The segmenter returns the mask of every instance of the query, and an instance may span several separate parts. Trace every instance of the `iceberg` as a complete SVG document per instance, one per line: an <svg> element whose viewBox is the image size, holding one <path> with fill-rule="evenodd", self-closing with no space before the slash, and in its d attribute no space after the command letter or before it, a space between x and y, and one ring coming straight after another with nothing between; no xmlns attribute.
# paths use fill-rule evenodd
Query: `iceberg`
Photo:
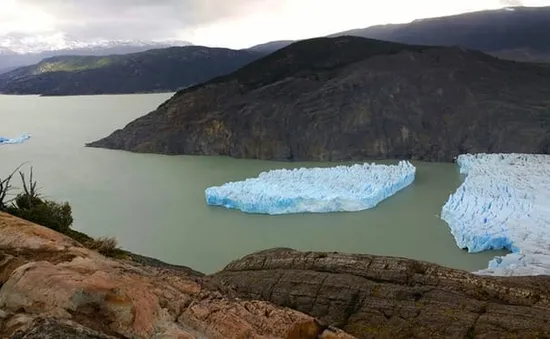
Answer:
<svg viewBox="0 0 550 339"><path fill-rule="evenodd" d="M303 168L290 170L280 169L260 173L257 178L251 178L237 182L230 182L218 187L210 187L205 190L206 200L208 205L237 209L247 213L269 214L274 215L296 213L319 213L349 211L358 211L372 208L384 200L411 184L415 180L416 169L410 162L402 161L395 165L359 164L326 168Z"/></svg>
<svg viewBox="0 0 550 339"><path fill-rule="evenodd" d="M22 135L17 138L7 138L0 136L0 145L7 144L19 144L24 142L29 139L30 139L30 135L23 133Z"/></svg>
<svg viewBox="0 0 550 339"><path fill-rule="evenodd" d="M543 275L550 274L550 155L511 154L468 154L457 157L457 163L461 173L466 175L464 182L442 207L441 218L447 222L458 246L472 252L477 252L494 249L509 249L512 253L505 256L499 256L490 261L487 269L479 270L477 274L506 276L517 275Z"/></svg>

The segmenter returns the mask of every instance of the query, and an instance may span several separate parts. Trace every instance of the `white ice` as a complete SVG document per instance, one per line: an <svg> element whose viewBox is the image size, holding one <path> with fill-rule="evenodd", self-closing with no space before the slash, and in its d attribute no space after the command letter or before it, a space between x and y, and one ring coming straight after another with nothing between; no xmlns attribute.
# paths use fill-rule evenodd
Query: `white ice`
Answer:
<svg viewBox="0 0 550 339"><path fill-rule="evenodd" d="M17 138L7 138L0 136L0 145L7 144L18 144L22 143L30 138L30 135L23 133L25 134L21 134L21 136Z"/></svg>
<svg viewBox="0 0 550 339"><path fill-rule="evenodd" d="M467 248L470 253L493 249L507 249L514 252L502 257L496 257L489 262L489 267L475 273L490 275L539 275L550 274L550 155L509 154L483 154L458 156L457 162L461 173L466 175L464 182L449 199L442 209L441 216L448 224L459 248Z"/></svg>
<svg viewBox="0 0 550 339"><path fill-rule="evenodd" d="M395 165L360 164L327 168L303 168L291 170L281 169L261 173L257 178L253 178L238 182L231 182L219 187L211 187L205 190L206 200L209 205L221 206L237 209L247 213L276 214L302 213L306 212L317 213L344 211L358 211L373 208L379 203L411 184L415 180L416 169L412 164L406 161L402 161Z"/></svg>

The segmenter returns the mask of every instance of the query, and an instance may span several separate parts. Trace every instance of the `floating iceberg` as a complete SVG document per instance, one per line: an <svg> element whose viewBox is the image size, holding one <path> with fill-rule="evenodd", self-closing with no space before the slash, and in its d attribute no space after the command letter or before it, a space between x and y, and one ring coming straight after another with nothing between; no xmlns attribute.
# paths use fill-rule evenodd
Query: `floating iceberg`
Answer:
<svg viewBox="0 0 550 339"><path fill-rule="evenodd" d="M442 208L441 216L448 224L459 248L467 248L470 253L493 249L507 249L513 252L503 257L496 257L489 262L489 267L475 273L491 275L535 275L550 274L550 155L504 154L485 154L471 155L459 155L457 161L461 173L467 175L463 183Z"/></svg>
<svg viewBox="0 0 550 339"><path fill-rule="evenodd" d="M0 136L0 145L7 144L18 144L22 143L30 138L30 135L23 133L20 137L16 138L7 138Z"/></svg>
<svg viewBox="0 0 550 339"><path fill-rule="evenodd" d="M340 166L328 168L303 168L291 170L281 169L261 173L257 178L253 178L238 182L231 182L219 187L211 187L205 190L207 204L211 205L237 209L247 213L276 214L284 214L309 212L318 213L344 211L357 211L372 208L385 199L411 184L415 180L416 169L410 162L402 161L395 165L359 164L348 166Z"/></svg>

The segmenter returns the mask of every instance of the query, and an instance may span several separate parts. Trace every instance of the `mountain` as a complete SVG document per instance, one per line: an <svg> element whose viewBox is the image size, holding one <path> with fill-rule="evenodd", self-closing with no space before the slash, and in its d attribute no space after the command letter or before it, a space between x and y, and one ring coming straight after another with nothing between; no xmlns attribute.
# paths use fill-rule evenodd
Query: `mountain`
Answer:
<svg viewBox="0 0 550 339"><path fill-rule="evenodd" d="M142 52L147 50L174 47L178 47L191 45L191 43L184 41L164 41L160 42L148 41L129 41L123 40L117 41L102 40L87 42L59 37L53 41L46 39L34 39L8 36L0 37L0 73L4 70L14 69L18 67L26 66L35 64L46 58L57 56L70 55L104 56L115 54L125 54Z"/></svg>
<svg viewBox="0 0 550 339"><path fill-rule="evenodd" d="M409 44L450 46L457 45L470 49L480 50L495 56L507 59L522 61L550 61L550 35L541 32L550 32L550 7L511 7L498 10L490 10L436 18L417 20L410 23L374 26L362 29L357 29L333 34L332 37L349 35ZM292 41L278 41L252 47L251 51L260 48L265 52L272 52L292 43Z"/></svg>
<svg viewBox="0 0 550 339"><path fill-rule="evenodd" d="M268 54L285 47L295 42L296 41L290 40L279 40L253 46L247 49L251 51L262 52Z"/></svg>
<svg viewBox="0 0 550 339"><path fill-rule="evenodd" d="M277 160L312 160L329 161L389 158L452 161L457 154L468 152L504 152L547 153L550 149L550 66L501 60L479 52L455 47L431 47L399 44L356 37L345 36L336 38L319 38L298 42L250 64L233 73L178 92L154 111L136 120L105 138L87 145L93 147L171 154L222 155L235 157Z"/></svg>
<svg viewBox="0 0 550 339"><path fill-rule="evenodd" d="M211 78L231 72L246 64L263 56L263 54L254 52L196 46L174 47L124 55L96 56L63 56L48 58L35 65L23 67L0 75L0 92L6 94L78 95L134 93L147 92L172 91L205 81Z"/></svg>
<svg viewBox="0 0 550 339"><path fill-rule="evenodd" d="M483 11L430 19L417 20L408 24L375 26L336 34L338 35L351 35L411 44L448 45L459 45L466 48L480 50L498 56L514 59L537 61L543 60L550 61L550 35L541 33L550 31L550 7L513 7L499 10Z"/></svg>

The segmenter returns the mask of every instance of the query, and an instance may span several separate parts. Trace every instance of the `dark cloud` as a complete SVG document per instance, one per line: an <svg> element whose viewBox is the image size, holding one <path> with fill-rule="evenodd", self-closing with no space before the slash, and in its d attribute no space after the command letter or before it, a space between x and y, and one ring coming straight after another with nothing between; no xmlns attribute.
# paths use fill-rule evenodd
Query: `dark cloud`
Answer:
<svg viewBox="0 0 550 339"><path fill-rule="evenodd" d="M106 38L111 39L149 39L170 38L179 31L249 14L259 9L268 11L278 9L285 1L279 0L15 0L21 3L35 6L56 18L56 26L63 32L80 39Z"/></svg>

